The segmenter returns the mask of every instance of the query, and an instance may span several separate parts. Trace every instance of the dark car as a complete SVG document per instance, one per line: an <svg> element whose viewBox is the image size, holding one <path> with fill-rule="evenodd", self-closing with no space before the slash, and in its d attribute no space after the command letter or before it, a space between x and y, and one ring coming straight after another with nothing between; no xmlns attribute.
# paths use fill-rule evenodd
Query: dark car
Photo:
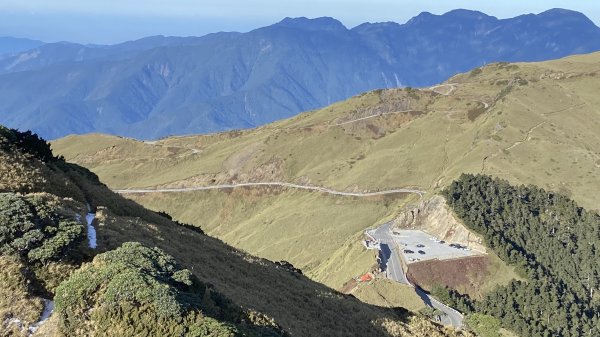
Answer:
<svg viewBox="0 0 600 337"><path fill-rule="evenodd" d="M421 244L417 244L416 246L420 248L422 248L426 246L422 244Z"/></svg>
<svg viewBox="0 0 600 337"><path fill-rule="evenodd" d="M424 255L426 254L425 251L421 250L419 250L418 253Z"/></svg>

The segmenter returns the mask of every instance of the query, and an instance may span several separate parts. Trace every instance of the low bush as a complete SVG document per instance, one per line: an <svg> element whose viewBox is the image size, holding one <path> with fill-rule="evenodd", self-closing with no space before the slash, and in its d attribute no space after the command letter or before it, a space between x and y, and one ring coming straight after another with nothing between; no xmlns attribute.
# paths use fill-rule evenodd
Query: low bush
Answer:
<svg viewBox="0 0 600 337"><path fill-rule="evenodd" d="M91 263L84 265L57 288L55 297L56 309L60 316L61 328L66 335L85 334L95 334L105 336L134 335L164 335L209 336L280 336L279 332L267 327L260 327L247 324L247 315L230 301L195 278L190 271L179 266L172 256L168 255L158 248L148 248L139 243L129 242L114 250L97 255Z"/></svg>
<svg viewBox="0 0 600 337"><path fill-rule="evenodd" d="M39 196L31 197L26 197L11 193L0 193L0 254L18 256L26 263L40 262L45 263L52 260L58 260L66 256L83 237L84 229L83 224L60 216L48 201Z"/></svg>
<svg viewBox="0 0 600 337"><path fill-rule="evenodd" d="M15 129L10 129L0 126L0 149L9 150L15 148L23 152L27 153L44 162L49 162L57 159L52 152L49 143L36 134L29 131L22 132Z"/></svg>

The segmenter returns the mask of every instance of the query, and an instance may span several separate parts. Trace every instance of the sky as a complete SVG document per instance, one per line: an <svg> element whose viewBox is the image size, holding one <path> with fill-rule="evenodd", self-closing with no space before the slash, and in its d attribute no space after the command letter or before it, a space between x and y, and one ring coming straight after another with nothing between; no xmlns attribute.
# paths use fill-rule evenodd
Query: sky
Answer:
<svg viewBox="0 0 600 337"><path fill-rule="evenodd" d="M457 8L477 10L501 18L513 17L521 14L538 13L551 8L564 8L582 12L600 27L600 0L458 0L454 1L438 0L320 0L111 0L0 0L0 36L24 37L42 40L47 42L66 41L83 43L110 44L153 35L182 36L200 36L208 33L222 31L237 31L244 32L280 21L284 17L311 17L332 16L350 28L364 22L375 22L392 21L403 23L424 10L438 15Z"/></svg>

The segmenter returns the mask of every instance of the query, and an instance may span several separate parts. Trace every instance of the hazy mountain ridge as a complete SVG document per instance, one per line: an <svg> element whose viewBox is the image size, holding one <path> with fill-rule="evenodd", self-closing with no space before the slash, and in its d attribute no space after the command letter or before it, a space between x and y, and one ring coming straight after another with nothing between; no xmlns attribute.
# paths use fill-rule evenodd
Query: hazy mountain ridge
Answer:
<svg viewBox="0 0 600 337"><path fill-rule="evenodd" d="M600 29L582 14L564 10L552 10L538 14L500 20L479 12L457 10L441 15L422 13L404 24L388 23L365 24L349 29L333 18L287 18L278 23L246 33L219 33L190 38L153 37L112 46L85 46L73 44L50 44L0 61L4 74L0 76L0 121L10 126L35 130L50 139L72 133L102 132L148 139L173 134L201 133L256 126L329 104L368 90L401 86L423 86L436 83L456 73L493 61L534 61L593 51L600 48Z"/></svg>
<svg viewBox="0 0 600 337"><path fill-rule="evenodd" d="M36 40L21 38L9 37L5 36L0 38L0 60L5 57L8 57L12 54L21 52L38 47L44 44L44 42Z"/></svg>

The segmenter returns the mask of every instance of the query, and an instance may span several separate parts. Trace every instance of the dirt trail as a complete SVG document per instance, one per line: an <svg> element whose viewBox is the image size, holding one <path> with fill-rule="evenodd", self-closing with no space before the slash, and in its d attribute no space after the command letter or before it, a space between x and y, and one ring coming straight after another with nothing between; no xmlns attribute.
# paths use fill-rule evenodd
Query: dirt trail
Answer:
<svg viewBox="0 0 600 337"><path fill-rule="evenodd" d="M549 121L543 121L528 129L525 135L522 139L515 142L509 146L503 149L501 149L497 151L491 155L484 157L482 161L482 166L481 173L483 174L486 168L486 162L488 159L492 159L499 155L500 153L504 151L508 151L525 142L530 140L532 132L536 130L538 128L547 123Z"/></svg>
<svg viewBox="0 0 600 337"><path fill-rule="evenodd" d="M416 112L419 110L401 110L403 111L385 112L367 116L339 123L331 124L326 125L329 126L340 126L353 123L360 121L365 120L372 118L378 117L395 114L408 113L412 112Z"/></svg>
<svg viewBox="0 0 600 337"><path fill-rule="evenodd" d="M153 141L143 141L144 144L148 145L164 147L178 148L179 149L189 150L192 152L182 154L176 157L176 158L180 158L195 154L197 154L201 152L201 150L199 149L189 147L181 146L167 145L160 143L159 144L157 140Z"/></svg>
<svg viewBox="0 0 600 337"><path fill-rule="evenodd" d="M505 150L507 151L523 143L524 142L529 141L531 138L531 134L534 130L538 128L544 124L548 122L546 121L542 121L544 122L541 122L536 125L528 130L524 138L521 140L514 143L510 146L504 149Z"/></svg>
<svg viewBox="0 0 600 337"><path fill-rule="evenodd" d="M442 84L433 86L428 88L422 89L420 90L427 90L435 92L442 95L447 96L451 94L455 90L458 85L457 83L449 83L445 84ZM447 88L447 87L451 88L446 91L440 90L438 89L442 88Z"/></svg>

